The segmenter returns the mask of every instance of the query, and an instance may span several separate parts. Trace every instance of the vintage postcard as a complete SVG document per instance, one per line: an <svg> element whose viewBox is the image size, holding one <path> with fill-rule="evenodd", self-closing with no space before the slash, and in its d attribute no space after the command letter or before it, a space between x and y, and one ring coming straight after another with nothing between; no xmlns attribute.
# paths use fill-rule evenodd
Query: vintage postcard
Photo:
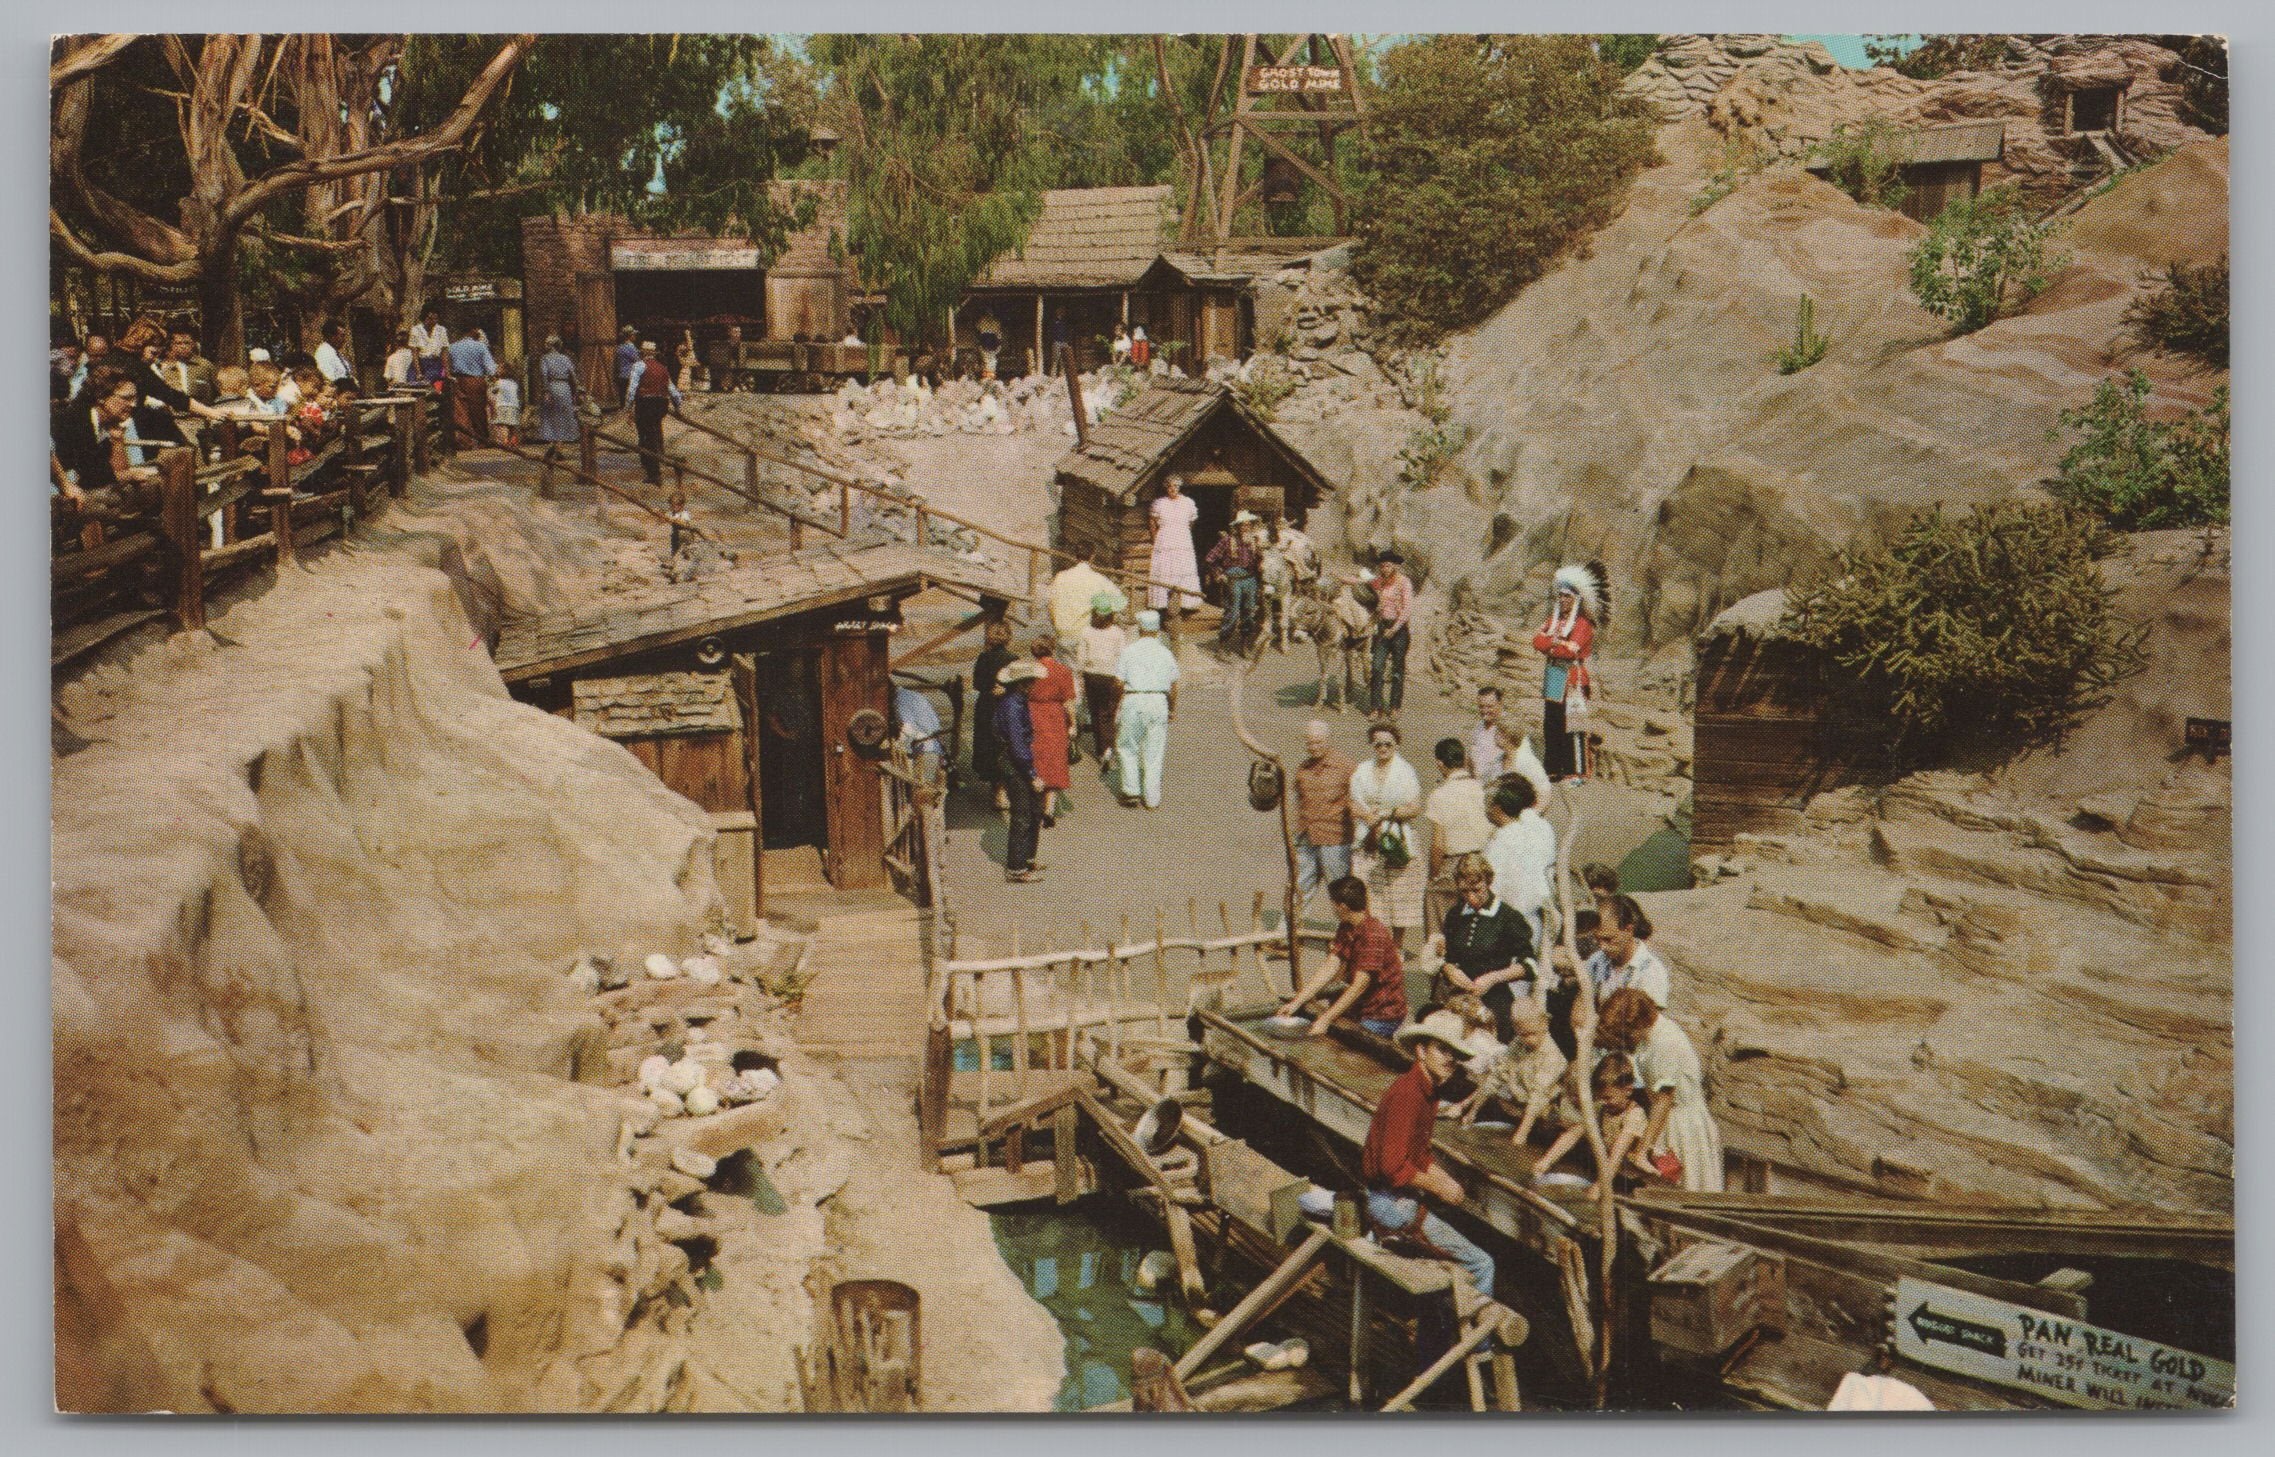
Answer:
<svg viewBox="0 0 2275 1457"><path fill-rule="evenodd" d="M76 34L54 40L49 67L55 1404L68 1413L2196 1411L2234 1404L2227 45L2205 35Z"/></svg>

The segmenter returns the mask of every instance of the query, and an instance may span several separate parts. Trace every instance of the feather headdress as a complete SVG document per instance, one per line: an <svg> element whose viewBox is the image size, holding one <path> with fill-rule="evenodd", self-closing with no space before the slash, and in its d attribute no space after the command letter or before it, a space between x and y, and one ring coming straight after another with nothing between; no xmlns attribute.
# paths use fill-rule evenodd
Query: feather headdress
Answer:
<svg viewBox="0 0 2275 1457"><path fill-rule="evenodd" d="M1591 620L1601 624L1606 608L1606 574L1600 563L1592 562L1585 565L1568 564L1557 569L1552 580L1556 592L1571 591L1578 599L1582 610Z"/></svg>

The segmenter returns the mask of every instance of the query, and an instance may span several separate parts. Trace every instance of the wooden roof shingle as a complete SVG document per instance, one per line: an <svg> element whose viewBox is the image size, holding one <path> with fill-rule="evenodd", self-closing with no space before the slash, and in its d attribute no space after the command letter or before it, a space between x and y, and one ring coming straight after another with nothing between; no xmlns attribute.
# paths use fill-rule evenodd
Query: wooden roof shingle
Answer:
<svg viewBox="0 0 2275 1457"><path fill-rule="evenodd" d="M934 581L1011 599L1025 594L1025 581L1001 568L936 548L886 540L839 542L801 552L771 556L683 583L658 582L628 592L614 593L572 610L514 619L503 625L493 659L509 684L606 662L878 594L910 595Z"/></svg>
<svg viewBox="0 0 2275 1457"><path fill-rule="evenodd" d="M1227 386L1207 379L1155 376L1136 394L1087 431L1087 439L1062 456L1054 468L1057 479L1089 485L1127 502L1221 409L1231 409L1320 491L1331 489L1329 481L1267 423L1240 404Z"/></svg>
<svg viewBox="0 0 2275 1457"><path fill-rule="evenodd" d="M1159 256L1172 189L1167 185L1052 190L1042 194L1042 209L1023 246L993 261L972 285L972 289L1056 287L1120 287L1134 284Z"/></svg>
<svg viewBox="0 0 2275 1457"><path fill-rule="evenodd" d="M1923 165L1960 162L1998 162L2003 156L2004 120L1956 122L1903 130L1890 139L1900 165ZM1823 161L1811 161L1807 170L1822 173L1829 169Z"/></svg>
<svg viewBox="0 0 2275 1457"><path fill-rule="evenodd" d="M627 738L732 731L741 726L727 673L673 672L619 677L579 679L573 686L573 718L580 726L607 738Z"/></svg>

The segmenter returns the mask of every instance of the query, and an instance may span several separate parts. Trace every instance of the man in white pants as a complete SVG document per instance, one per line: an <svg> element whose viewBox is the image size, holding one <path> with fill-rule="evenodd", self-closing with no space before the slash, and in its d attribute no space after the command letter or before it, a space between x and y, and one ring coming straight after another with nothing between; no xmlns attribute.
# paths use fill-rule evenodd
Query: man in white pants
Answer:
<svg viewBox="0 0 2275 1457"><path fill-rule="evenodd" d="M1176 683L1181 673L1173 651L1160 639L1161 619L1159 611L1147 610L1138 615L1139 638L1121 651L1114 673L1123 686L1117 721L1117 755L1120 796L1126 805L1141 800L1148 809L1160 808L1168 726L1174 715Z"/></svg>

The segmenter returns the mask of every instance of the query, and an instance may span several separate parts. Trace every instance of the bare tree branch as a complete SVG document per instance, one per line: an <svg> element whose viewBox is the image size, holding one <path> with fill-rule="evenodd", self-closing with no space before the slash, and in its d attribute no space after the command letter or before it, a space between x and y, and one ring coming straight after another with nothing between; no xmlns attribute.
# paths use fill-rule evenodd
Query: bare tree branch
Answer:
<svg viewBox="0 0 2275 1457"><path fill-rule="evenodd" d="M123 273L151 282L166 283L182 283L194 281L198 277L199 265L197 258L166 264L156 263L136 255L111 251L98 252L92 249L71 230L58 213L50 208L50 233L66 253L82 265L104 272Z"/></svg>
<svg viewBox="0 0 2275 1457"><path fill-rule="evenodd" d="M104 34L78 39L78 43L66 40L61 54L50 63L50 92L77 81L109 64L139 36L130 34Z"/></svg>

